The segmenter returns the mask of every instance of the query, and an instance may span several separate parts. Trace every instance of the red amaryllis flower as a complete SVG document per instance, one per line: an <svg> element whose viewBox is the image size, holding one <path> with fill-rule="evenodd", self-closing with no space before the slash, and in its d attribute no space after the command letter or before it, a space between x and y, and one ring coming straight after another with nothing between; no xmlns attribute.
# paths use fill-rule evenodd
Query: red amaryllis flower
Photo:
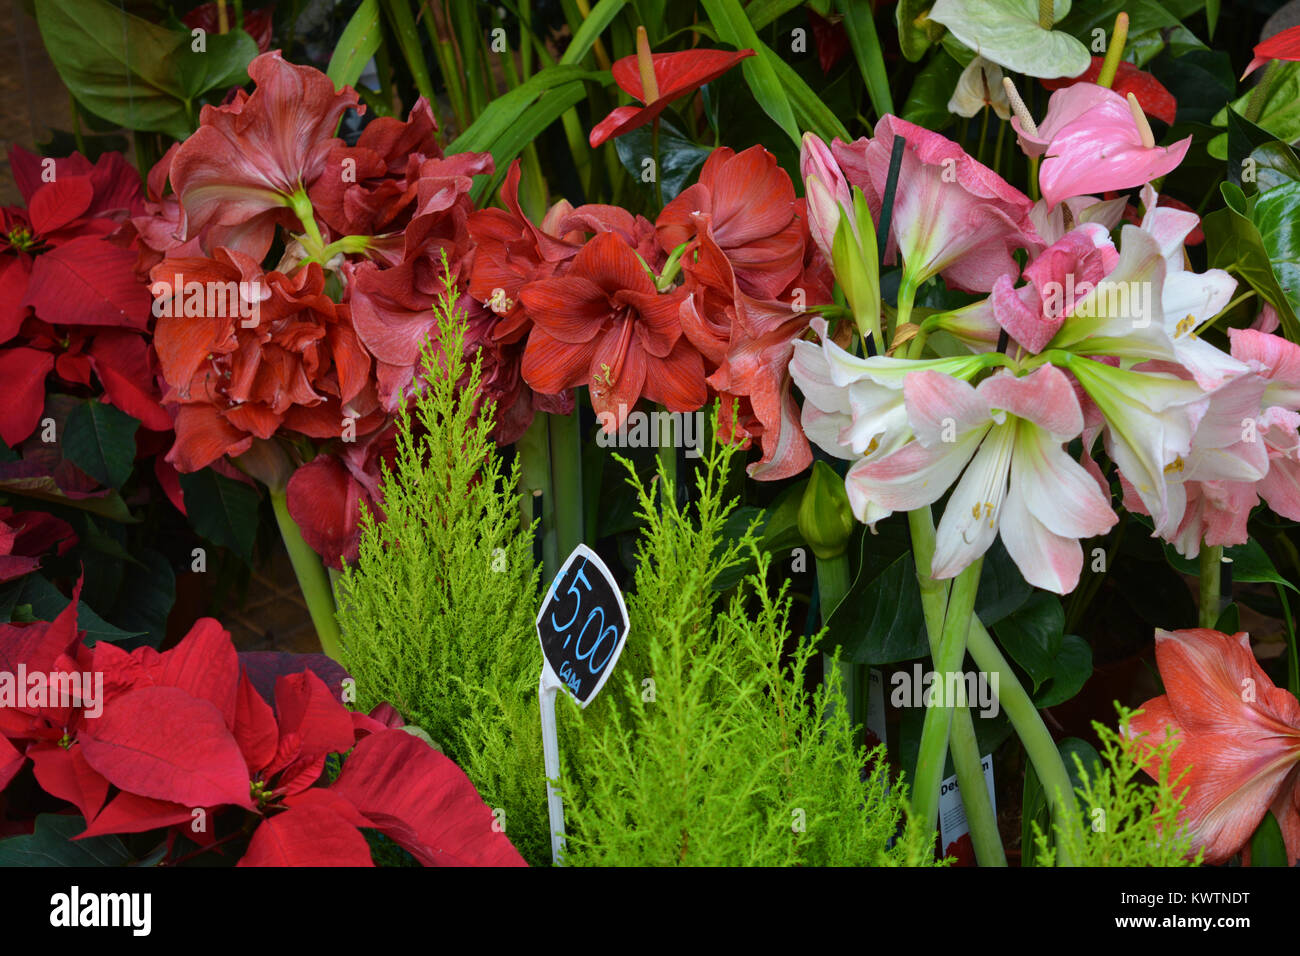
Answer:
<svg viewBox="0 0 1300 956"><path fill-rule="evenodd" d="M422 96L411 109L406 122L393 117L377 117L364 128L355 146L348 146L336 140L329 151L325 166L327 174L319 176L308 191L316 215L337 235L375 235L400 232L408 223L416 207L421 179L438 173L439 167L431 167L421 175L425 160L442 160L444 155L436 140L437 125L428 102Z"/></svg>
<svg viewBox="0 0 1300 956"><path fill-rule="evenodd" d="M493 171L491 155L486 153L462 153L443 159L430 159L421 164L416 185L416 205L410 224L387 246L372 246L368 251L375 261L358 264L347 286L358 337L376 359L379 398L386 410L397 411L403 393L413 380L425 344L437 331L437 317L432 307L444 292L445 270L449 270L453 283L463 288L473 247L466 224L473 206L468 196L474 175Z"/></svg>
<svg viewBox="0 0 1300 956"><path fill-rule="evenodd" d="M237 252L219 250L216 259L170 259L151 270L159 315L154 342L169 389L164 401L180 404L176 420L177 440L167 459L183 472L199 470L222 456L246 453L255 438L268 439L284 428L316 439L363 435L381 425L368 356L355 335L348 306L335 303L324 293L325 276L315 262L289 276L275 271L264 275L256 262Z"/></svg>
<svg viewBox="0 0 1300 956"><path fill-rule="evenodd" d="M1288 692L1276 687L1255 661L1247 634L1226 635L1206 628L1172 632L1156 631L1156 657L1166 694L1146 702L1129 727L1132 735L1147 735L1139 746L1162 743L1169 727L1181 738L1170 767L1174 778L1186 771L1179 784L1186 787L1183 817L1193 836L1193 848L1204 848L1207 863L1223 863L1244 847L1269 809L1281 826L1290 864L1300 860L1300 703Z"/></svg>
<svg viewBox="0 0 1300 956"><path fill-rule="evenodd" d="M588 383L592 404L608 433L616 430L642 395L676 412L699 409L707 397L701 356L682 335L677 311L686 294L683 288L660 294L631 247L615 233L600 233L582 248L563 277L538 280L523 287L520 294L534 324L523 359L523 377L535 390L553 394Z"/></svg>
<svg viewBox="0 0 1300 956"><path fill-rule="evenodd" d="M620 88L644 105L618 107L592 129L589 139L592 148L598 147L608 140L632 131L655 120L669 104L721 76L745 58L755 55L753 50L727 51L703 49L695 49L676 53L652 54L651 59L658 95L651 100L644 92L637 55L620 58L612 67L613 78Z"/></svg>
<svg viewBox="0 0 1300 956"><path fill-rule="evenodd" d="M336 453L322 454L295 470L287 485L287 505L305 540L331 568L340 568L343 562L351 563L357 560L360 539L359 526L360 513L363 506L382 521L383 513L380 481L383 466L392 466L396 453L396 425L392 424L355 443L345 445Z"/></svg>
<svg viewBox="0 0 1300 956"><path fill-rule="evenodd" d="M1169 125L1175 122L1177 107L1177 100L1153 75L1139 69L1127 61L1120 62L1110 88L1123 97L1132 92L1143 111ZM1104 57L1093 56L1091 65L1085 72L1074 78L1042 79L1041 83L1048 90L1055 91L1081 82L1097 83Z"/></svg>
<svg viewBox="0 0 1300 956"><path fill-rule="evenodd" d="M276 51L253 58L247 69L257 88L250 96L241 90L231 104L202 107L199 129L181 144L172 161L170 175L173 188L180 200L182 234L189 239L210 225L250 227L254 219L293 225L296 221L286 208L295 194L306 191L326 169L328 155L337 142L333 134L343 113L350 107L360 109L357 94L349 88L337 93L331 80L317 69L286 63ZM244 249L259 260L267 250Z"/></svg>
<svg viewBox="0 0 1300 956"><path fill-rule="evenodd" d="M659 244L666 252L698 238L705 221L714 241L730 261L741 291L763 298L777 298L803 269L805 228L796 216L796 197L790 177L778 164L775 156L757 144L738 154L724 146L713 151L702 167L698 183L686 189L663 209L656 223Z"/></svg>
<svg viewBox="0 0 1300 956"><path fill-rule="evenodd" d="M584 236L578 229L560 235L559 224L574 210L566 200L560 200L549 209L539 228L524 215L518 200L520 164L517 159L510 166L500 191L500 198L505 209L489 208L474 211L469 218L468 228L476 249L468 290L475 299L500 317L492 334L501 342L516 342L525 336L531 323L519 297L519 291L527 282L557 274L581 248Z"/></svg>

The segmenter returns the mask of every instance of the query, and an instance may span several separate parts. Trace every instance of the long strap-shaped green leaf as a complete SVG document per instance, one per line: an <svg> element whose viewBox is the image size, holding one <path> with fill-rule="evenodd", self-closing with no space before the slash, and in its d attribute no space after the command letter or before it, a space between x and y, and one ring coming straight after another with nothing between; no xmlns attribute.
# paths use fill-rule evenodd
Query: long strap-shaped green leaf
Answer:
<svg viewBox="0 0 1300 956"><path fill-rule="evenodd" d="M627 0L600 0L575 34L568 47L560 59L560 64L575 64L585 56L600 35L626 4Z"/></svg>
<svg viewBox="0 0 1300 956"><path fill-rule="evenodd" d="M408 0L384 0L383 9L395 34L407 65L410 70L418 92L431 102L435 99L432 84L420 46L420 40Z"/></svg>
<svg viewBox="0 0 1300 956"><path fill-rule="evenodd" d="M801 134L787 90L779 71L785 65L775 53L763 44L737 0L701 0L721 40L736 47L754 49L756 56L743 61L742 66L746 80L758 104L791 138L796 145L800 144Z"/></svg>
<svg viewBox="0 0 1300 956"><path fill-rule="evenodd" d="M861 0L837 0L837 5L844 16L843 23L877 117L893 113L893 103L879 39L874 22L872 5Z"/></svg>
<svg viewBox="0 0 1300 956"><path fill-rule="evenodd" d="M557 65L543 69L511 91L493 100L476 120L447 147L447 152L475 151L488 150L504 133L517 124L525 113L531 111L534 103L542 94L570 83L591 80L609 82L611 78L602 71L594 71L575 65Z"/></svg>
<svg viewBox="0 0 1300 956"><path fill-rule="evenodd" d="M368 62L378 49L382 39L379 8L376 0L363 0L349 21L340 37L327 68L327 75L334 83L337 89L355 85Z"/></svg>

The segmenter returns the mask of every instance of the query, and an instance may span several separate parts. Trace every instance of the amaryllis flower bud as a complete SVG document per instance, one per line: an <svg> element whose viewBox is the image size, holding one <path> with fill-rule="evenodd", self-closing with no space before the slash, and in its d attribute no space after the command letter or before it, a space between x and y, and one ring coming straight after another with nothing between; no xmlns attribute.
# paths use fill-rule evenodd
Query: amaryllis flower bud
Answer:
<svg viewBox="0 0 1300 956"><path fill-rule="evenodd" d="M848 184L828 145L813 133L808 132L803 135L800 159L800 174L805 186L808 225L812 237L826 258L830 260L834 235L844 209L851 208L852 200Z"/></svg>
<svg viewBox="0 0 1300 956"><path fill-rule="evenodd" d="M844 553L852 536L854 520L843 481L826 462L816 461L814 465L797 513L797 522L800 533L819 560L832 559Z"/></svg>

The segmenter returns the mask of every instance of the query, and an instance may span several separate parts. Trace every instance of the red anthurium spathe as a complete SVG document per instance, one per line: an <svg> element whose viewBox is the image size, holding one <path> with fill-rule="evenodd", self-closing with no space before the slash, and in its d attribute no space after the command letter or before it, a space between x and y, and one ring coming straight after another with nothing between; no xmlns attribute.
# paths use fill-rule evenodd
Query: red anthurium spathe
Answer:
<svg viewBox="0 0 1300 956"><path fill-rule="evenodd" d="M347 108L359 108L357 94L348 87L338 93L327 76L314 68L289 64L276 51L257 56L247 69L257 88L251 95L239 92L231 104L203 107L199 129L182 143L172 160L170 172L172 186L181 203L181 231L189 239L209 225L240 226L259 216L274 216L291 225L295 220L281 216L294 194L310 187L326 168L328 155L335 142L334 131Z"/></svg>
<svg viewBox="0 0 1300 956"><path fill-rule="evenodd" d="M738 154L726 146L714 150L704 164L698 181L665 206L656 222L657 237L665 253L699 238L703 226L732 265L739 288L747 294L773 299L782 293L803 269L804 228L796 215L795 191L789 176L777 163L776 157L758 144Z"/></svg>
<svg viewBox="0 0 1300 956"><path fill-rule="evenodd" d="M677 53L651 54L651 60L658 95L651 99L645 91L637 55L620 58L612 67L613 77L620 89L640 102L641 106L619 106L592 129L589 139L592 148L654 121L669 104L721 76L746 58L755 55L753 50L727 51L703 49L694 49Z"/></svg>
<svg viewBox="0 0 1300 956"><path fill-rule="evenodd" d="M1243 848L1270 809L1281 827L1290 864L1300 861L1300 703L1288 692L1275 686L1256 661L1246 633L1231 636L1203 628L1172 632L1156 631L1156 658L1166 693L1143 704L1143 712L1132 720L1129 733L1140 738L1139 746L1162 743L1169 728L1180 737L1173 755L1171 776L1185 789L1183 818L1193 837L1193 849L1204 849L1206 863L1224 863Z"/></svg>
<svg viewBox="0 0 1300 956"><path fill-rule="evenodd" d="M1300 25L1282 31L1256 45L1253 51L1253 57L1242 76L1243 79L1261 66L1272 60L1280 60L1293 61L1300 60Z"/></svg>
<svg viewBox="0 0 1300 956"><path fill-rule="evenodd" d="M1129 92L1133 93L1145 113L1172 126L1176 119L1177 103L1174 97L1153 75L1138 68L1128 61L1120 60L1110 89L1125 98ZM1104 60L1102 56L1093 56L1091 65L1082 75L1072 78L1044 79L1040 81L1045 88L1052 91L1065 88L1078 83L1096 83Z"/></svg>
<svg viewBox="0 0 1300 956"><path fill-rule="evenodd" d="M534 281L524 286L519 294L534 323L523 359L522 377L536 390L553 394L584 384L589 385L592 404L607 432L617 431L642 395L675 411L694 411L708 398L701 355L682 334L678 311L686 290L659 293L633 249L615 233L600 233L583 247L564 276Z"/></svg>

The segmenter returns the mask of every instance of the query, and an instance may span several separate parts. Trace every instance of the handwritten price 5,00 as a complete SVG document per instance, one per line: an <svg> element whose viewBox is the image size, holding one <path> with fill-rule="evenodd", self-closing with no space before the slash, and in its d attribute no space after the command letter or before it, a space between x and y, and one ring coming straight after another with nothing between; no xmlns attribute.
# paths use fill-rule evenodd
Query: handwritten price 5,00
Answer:
<svg viewBox="0 0 1300 956"><path fill-rule="evenodd" d="M573 596L574 604L572 614L566 622L560 623L555 612L551 613L551 624L557 634L564 634L563 648L567 651L572 640L573 644L572 654L577 662L586 662L587 668L592 676L600 674L607 664L619 641L619 628L617 624L606 624L604 607L597 605L588 612L580 627L574 632L574 627L582 615L584 593L578 586L580 581L589 595L593 589L585 574L587 563L585 557L570 582L564 594ZM612 637L612 641L597 663L595 653L605 645L607 637ZM584 650L584 639L591 641Z"/></svg>

